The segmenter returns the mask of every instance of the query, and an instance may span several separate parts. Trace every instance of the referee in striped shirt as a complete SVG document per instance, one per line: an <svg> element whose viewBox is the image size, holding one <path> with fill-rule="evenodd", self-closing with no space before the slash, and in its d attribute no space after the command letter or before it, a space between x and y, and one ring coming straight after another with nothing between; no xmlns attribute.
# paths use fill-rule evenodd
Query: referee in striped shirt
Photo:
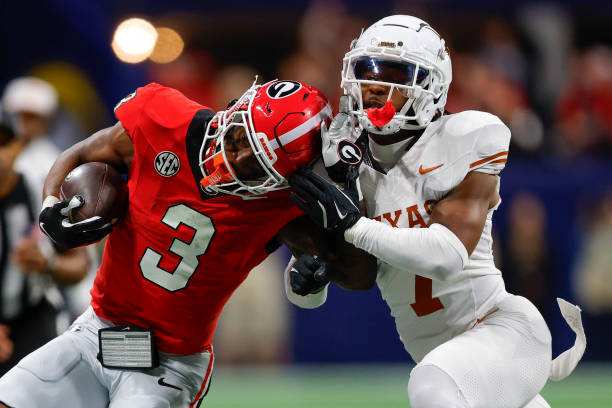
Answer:
<svg viewBox="0 0 612 408"><path fill-rule="evenodd" d="M33 210L33 201L41 197L31 197L31 190L22 176L13 169L13 163L23 146L8 126L0 123L0 377L23 357L57 336L62 299L56 284L74 284L85 276L89 267L89 258L83 247L61 253L53 246L40 231L35 221L38 217Z"/></svg>

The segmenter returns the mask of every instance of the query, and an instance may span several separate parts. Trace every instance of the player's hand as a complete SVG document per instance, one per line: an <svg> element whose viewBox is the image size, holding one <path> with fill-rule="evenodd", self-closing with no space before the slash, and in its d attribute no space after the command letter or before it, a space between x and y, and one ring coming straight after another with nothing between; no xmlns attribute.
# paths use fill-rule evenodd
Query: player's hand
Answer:
<svg viewBox="0 0 612 408"><path fill-rule="evenodd" d="M343 183L345 179L349 167L360 165L362 158L362 152L355 142L359 135L355 133L354 122L349 113L350 99L349 95L343 95L340 99L338 114L334 117L328 129L324 121L321 125L322 151L322 155L326 171L331 179L338 183Z"/></svg>
<svg viewBox="0 0 612 408"><path fill-rule="evenodd" d="M330 266L327 262L315 255L307 254L302 254L297 260L290 271L290 284L293 292L299 295L303 296L320 292L328 284L330 280L329 276Z"/></svg>
<svg viewBox="0 0 612 408"><path fill-rule="evenodd" d="M310 218L325 229L342 233L356 223L361 216L358 206L358 197L357 186L358 168L352 165L348 171L344 190L340 189L307 168L302 169L291 176L289 182L297 194L291 192L290 197L294 204L301 208Z"/></svg>
<svg viewBox="0 0 612 408"><path fill-rule="evenodd" d="M40 229L55 243L63 248L68 249L86 245L99 241L112 230L112 224L105 221L99 216L95 216L79 222L74 223L70 222L70 215L71 211L84 205L84 199L78 195L73 197L70 201L66 200L58 202L52 206L46 207L41 211L39 218Z"/></svg>

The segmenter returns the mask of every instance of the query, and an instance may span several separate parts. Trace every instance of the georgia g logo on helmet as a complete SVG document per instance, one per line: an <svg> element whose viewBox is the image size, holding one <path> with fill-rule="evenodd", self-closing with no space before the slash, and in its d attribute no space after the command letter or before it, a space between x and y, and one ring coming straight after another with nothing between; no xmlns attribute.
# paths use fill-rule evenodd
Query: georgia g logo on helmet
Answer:
<svg viewBox="0 0 612 408"><path fill-rule="evenodd" d="M293 94L300 90L303 85L299 83L294 81L280 81L270 85L267 90L267 95L271 98L275 99L279 99L284 98Z"/></svg>

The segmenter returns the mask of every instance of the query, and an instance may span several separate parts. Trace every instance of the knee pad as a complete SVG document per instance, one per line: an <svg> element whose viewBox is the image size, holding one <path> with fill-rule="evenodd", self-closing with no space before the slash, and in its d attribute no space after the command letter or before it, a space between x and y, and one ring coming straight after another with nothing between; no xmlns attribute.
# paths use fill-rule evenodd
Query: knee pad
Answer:
<svg viewBox="0 0 612 408"><path fill-rule="evenodd" d="M408 392L411 408L470 408L461 391L457 386L453 379L445 372L436 366L432 365L416 366L411 373L408 385Z"/></svg>

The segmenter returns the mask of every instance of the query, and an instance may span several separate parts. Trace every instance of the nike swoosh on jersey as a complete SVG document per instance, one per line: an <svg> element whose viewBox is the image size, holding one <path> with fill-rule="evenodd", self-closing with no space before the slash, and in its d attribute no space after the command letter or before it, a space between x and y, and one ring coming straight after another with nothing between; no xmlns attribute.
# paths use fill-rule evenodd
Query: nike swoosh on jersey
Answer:
<svg viewBox="0 0 612 408"><path fill-rule="evenodd" d="M421 164L419 168L419 173L421 174L425 174L443 166L444 164L443 162L442 164L433 167L427 168L423 168L423 167Z"/></svg>
<svg viewBox="0 0 612 408"><path fill-rule="evenodd" d="M176 389L180 391L182 391L182 389L174 385L168 383L164 381L164 377L160 377L162 378L159 378L158 383L159 385Z"/></svg>

